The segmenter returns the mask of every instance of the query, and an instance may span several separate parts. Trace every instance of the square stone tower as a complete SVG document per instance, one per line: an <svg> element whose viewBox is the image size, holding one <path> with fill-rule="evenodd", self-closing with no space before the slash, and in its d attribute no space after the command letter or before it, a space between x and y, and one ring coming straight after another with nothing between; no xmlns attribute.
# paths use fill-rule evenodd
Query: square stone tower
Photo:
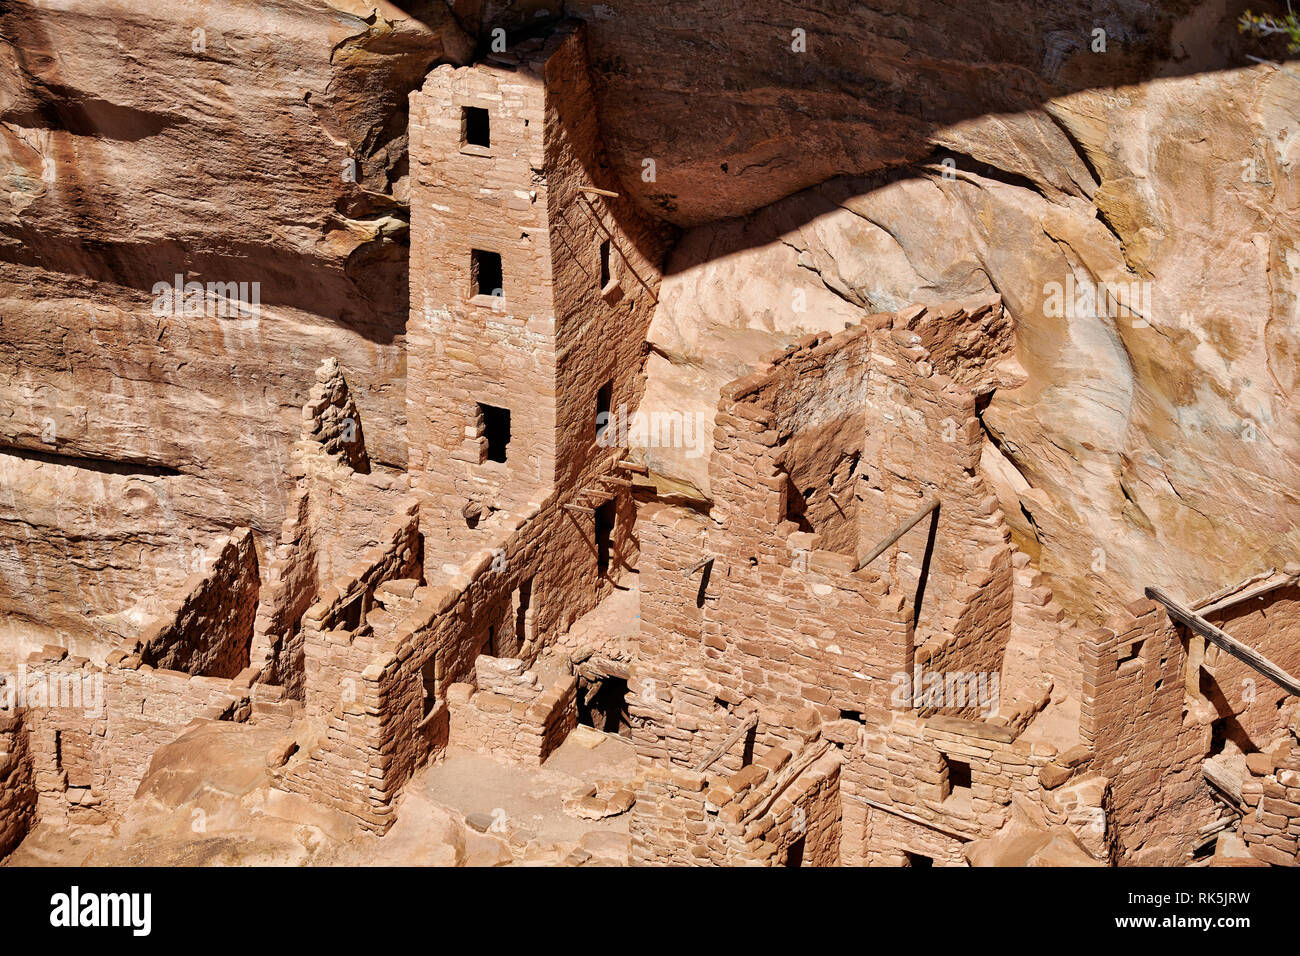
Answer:
<svg viewBox="0 0 1300 956"><path fill-rule="evenodd" d="M616 451L597 442L597 415L639 401L644 342L656 295L662 244L628 200L621 198L604 158L581 25L566 22L544 39L531 39L474 67L439 66L411 99L411 309L407 342L408 464L422 502L427 568L465 557L498 512L523 514L555 497L576 494Z"/></svg>

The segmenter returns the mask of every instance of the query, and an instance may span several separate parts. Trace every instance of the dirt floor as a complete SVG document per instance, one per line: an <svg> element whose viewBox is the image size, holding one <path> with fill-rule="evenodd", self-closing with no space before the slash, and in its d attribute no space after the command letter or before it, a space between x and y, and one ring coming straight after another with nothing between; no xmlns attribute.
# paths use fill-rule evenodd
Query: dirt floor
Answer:
<svg viewBox="0 0 1300 956"><path fill-rule="evenodd" d="M631 746L622 738L579 727L539 770L452 748L439 763L423 769L410 780L398 803L397 822L382 838L361 831L350 818L315 805L305 798L273 788L263 765L267 748L283 735L247 724L200 722L158 753L126 815L110 826L40 824L3 864L7 866L366 865L488 866L509 865L623 865L629 860L627 813L600 819L581 819L564 808L565 798L598 785L602 792L631 780L636 765Z"/></svg>

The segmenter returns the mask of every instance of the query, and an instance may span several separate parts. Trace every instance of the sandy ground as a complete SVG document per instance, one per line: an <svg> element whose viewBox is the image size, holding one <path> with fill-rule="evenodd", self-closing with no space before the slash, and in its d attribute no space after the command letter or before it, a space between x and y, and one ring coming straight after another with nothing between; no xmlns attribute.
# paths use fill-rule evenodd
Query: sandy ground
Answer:
<svg viewBox="0 0 1300 956"><path fill-rule="evenodd" d="M579 727L539 770L453 747L441 761L416 773L400 797L396 824L382 838L360 831L349 818L272 787L263 762L268 748L284 734L254 725L207 722L194 726L158 754L127 814L110 827L39 825L5 862L6 866L381 865L476 866L517 865L623 865L629 857L627 813L601 820L582 820L565 812L562 799L577 788L629 781L636 767L632 747L620 738Z"/></svg>

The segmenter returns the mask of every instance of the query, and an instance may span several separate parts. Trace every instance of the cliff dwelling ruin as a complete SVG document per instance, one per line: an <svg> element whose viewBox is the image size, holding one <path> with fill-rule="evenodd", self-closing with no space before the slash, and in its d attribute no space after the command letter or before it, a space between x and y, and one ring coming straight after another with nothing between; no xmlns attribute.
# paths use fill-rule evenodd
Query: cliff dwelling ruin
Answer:
<svg viewBox="0 0 1300 956"><path fill-rule="evenodd" d="M1235 215L1276 219L1272 226L1216 225L1248 250L1231 316L1206 277L1199 312L1158 280L1171 271L1196 284L1216 253L1178 251L1167 233L1201 228L1167 142L1148 179L1126 168L1139 133L1103 152L1136 98L1152 131L1193 97L1187 76L1073 77L1059 97L974 130L994 108L946 117L921 154L900 138L890 147L913 172L882 179L855 159L806 181L751 141L729 162L689 152L721 185L684 188L657 116L630 135L611 131L633 108L617 76L653 68L607 40L615 14L579 5L493 35L484 11L438 27L441 49L406 57L413 27L379 4L359 34L331 37L340 72L293 102L328 141L358 141L332 97L385 56L402 59L402 90L319 233L300 249L299 224L249 236L158 235L126 204L115 246L84 221L39 244L65 180L40 180L44 156L93 196L92 134L124 164L137 144L168 135L170 106L96 106L73 75L56 103L58 17L10 42L0 141L10 159L0 311L6 406L0 488L0 855L11 866L63 863L433 863L438 865L884 867L1294 866L1300 858L1300 533L1296 529L1294 149L1299 84L1265 62L1211 76L1271 136L1257 156L1276 194L1250 190ZM272 57L234 23L209 26L205 48ZM254 284L229 310L190 308L228 278ZM307 147L277 175L315 191ZM1065 276L1105 299L1074 316ZM1038 137L1051 161L1002 171ZM729 182L752 165L760 178L747 207ZM295 269L295 255L318 257L320 277ZM253 172L259 207L280 203ZM1057 72L1087 54L1057 47Z"/></svg>

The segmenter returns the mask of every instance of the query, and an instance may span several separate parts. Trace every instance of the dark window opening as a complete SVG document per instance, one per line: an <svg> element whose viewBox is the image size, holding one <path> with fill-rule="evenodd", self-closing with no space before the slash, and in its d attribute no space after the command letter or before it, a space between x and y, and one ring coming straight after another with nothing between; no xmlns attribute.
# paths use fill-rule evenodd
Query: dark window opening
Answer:
<svg viewBox="0 0 1300 956"><path fill-rule="evenodd" d="M471 272L472 286L475 295L495 296L499 297L504 295L502 262L500 253L475 249L471 253Z"/></svg>
<svg viewBox="0 0 1300 956"><path fill-rule="evenodd" d="M1125 649L1121 649L1119 656L1118 662L1121 666L1126 663L1137 659L1143 644L1142 640L1135 641Z"/></svg>
<svg viewBox="0 0 1300 956"><path fill-rule="evenodd" d="M787 852L785 866L791 868L802 867L804 855L806 836L801 836L792 843Z"/></svg>
<svg viewBox="0 0 1300 956"><path fill-rule="evenodd" d="M507 448L511 440L511 414L509 409L480 404L479 408L483 422L483 433L488 445L487 460L503 463L507 461Z"/></svg>
<svg viewBox="0 0 1300 956"><path fill-rule="evenodd" d="M786 519L795 523L801 532L811 532L815 531L807 516L810 500L814 493L814 489L810 488L800 491L788 474L786 480Z"/></svg>
<svg viewBox="0 0 1300 956"><path fill-rule="evenodd" d="M495 657L495 625L489 625L480 654L484 656Z"/></svg>
<svg viewBox="0 0 1300 956"><path fill-rule="evenodd" d="M337 625L348 631L356 631L360 626L363 615L363 606L364 592L359 592L340 610Z"/></svg>
<svg viewBox="0 0 1300 956"><path fill-rule="evenodd" d="M840 714L840 719L853 720L859 722L863 722L862 714L858 711L841 709Z"/></svg>
<svg viewBox="0 0 1300 956"><path fill-rule="evenodd" d="M601 386L596 395L596 409L597 439L600 440L611 423L610 418L612 407L612 395L613 383L610 381Z"/></svg>
<svg viewBox="0 0 1300 956"><path fill-rule="evenodd" d="M1224 753L1248 753L1255 752L1257 748L1237 719L1232 714L1216 718L1211 724L1211 735L1209 757L1214 757Z"/></svg>
<svg viewBox="0 0 1300 956"><path fill-rule="evenodd" d="M580 677L577 690L577 705L578 723L595 729L625 737L631 737L631 726L629 718L627 701L628 685L626 679L606 676L595 680L589 680Z"/></svg>
<svg viewBox="0 0 1300 956"><path fill-rule="evenodd" d="M469 107L462 107L462 122L463 144L490 148L490 116L487 108Z"/></svg>
<svg viewBox="0 0 1300 956"><path fill-rule="evenodd" d="M601 242L600 249L600 288L603 290L609 283L611 279L610 262L610 241L607 239Z"/></svg>
<svg viewBox="0 0 1300 956"><path fill-rule="evenodd" d="M907 865L915 868L928 867L932 867L934 862L933 858L918 853L905 852L904 855L907 861Z"/></svg>
<svg viewBox="0 0 1300 956"><path fill-rule="evenodd" d="M515 637L517 647L522 649L527 642L530 618L532 580L530 579L521 583L514 596Z"/></svg>
<svg viewBox="0 0 1300 956"><path fill-rule="evenodd" d="M954 796L969 795L971 791L972 781L970 764L945 755L941 755L943 775L942 782L943 800Z"/></svg>
<svg viewBox="0 0 1300 956"><path fill-rule="evenodd" d="M434 708L436 699L435 692L435 675L436 667L434 658L432 654L421 669L423 692L423 715L427 717Z"/></svg>
<svg viewBox="0 0 1300 956"><path fill-rule="evenodd" d="M604 576L608 572L612 551L612 538L616 520L616 502L612 500L599 506L595 511L595 533L597 552L597 568L599 576Z"/></svg>

